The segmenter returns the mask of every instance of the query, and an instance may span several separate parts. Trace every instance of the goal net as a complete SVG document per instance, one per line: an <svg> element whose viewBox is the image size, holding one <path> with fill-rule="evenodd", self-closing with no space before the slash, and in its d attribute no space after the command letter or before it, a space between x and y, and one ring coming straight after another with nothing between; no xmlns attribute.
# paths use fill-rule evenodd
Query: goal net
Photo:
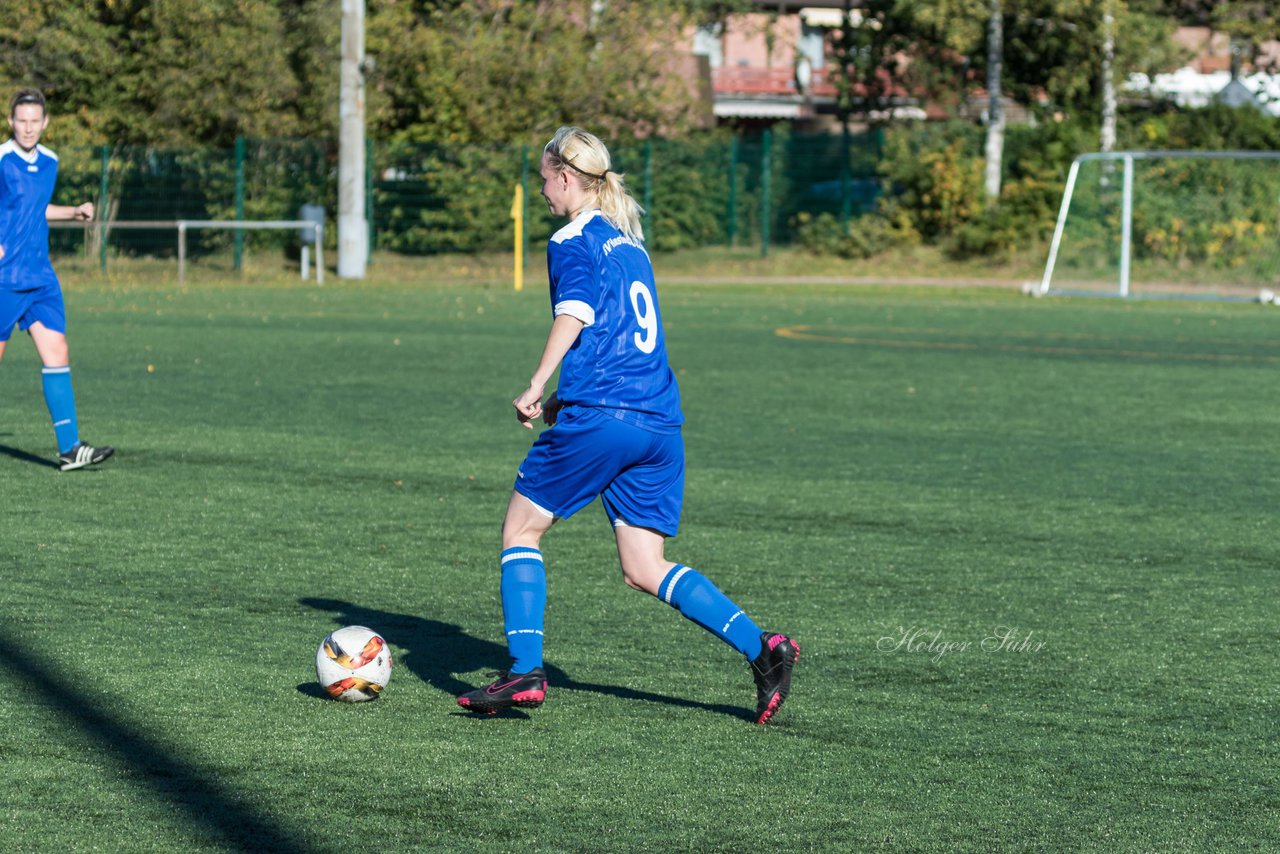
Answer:
<svg viewBox="0 0 1280 854"><path fill-rule="evenodd" d="M1086 294L1113 296L1161 296L1256 300L1280 289L1280 152L1239 152L1133 151L1081 155L1071 165L1039 293Z"/></svg>

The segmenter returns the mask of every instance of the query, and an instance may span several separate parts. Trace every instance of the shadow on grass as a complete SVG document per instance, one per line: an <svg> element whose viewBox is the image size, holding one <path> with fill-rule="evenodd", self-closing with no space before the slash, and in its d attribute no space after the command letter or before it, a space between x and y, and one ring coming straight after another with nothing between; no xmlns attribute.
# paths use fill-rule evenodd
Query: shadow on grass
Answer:
<svg viewBox="0 0 1280 854"><path fill-rule="evenodd" d="M24 693L37 696L90 739L99 752L112 758L120 768L138 771L137 778L158 800L185 813L193 825L202 825L229 849L245 851L302 852L309 850L269 818L241 802L237 795L219 785L214 775L178 758L170 750L137 729L99 709L96 699L79 690L50 663L40 661L34 650L22 638L11 636L0 626L0 649L24 651L21 655L5 655L0 662L22 685ZM253 794L245 793L246 800Z"/></svg>
<svg viewBox="0 0 1280 854"><path fill-rule="evenodd" d="M11 457L20 461L52 468L58 468L58 463L46 458L34 455L26 451L5 445L0 445L0 454Z"/></svg>
<svg viewBox="0 0 1280 854"><path fill-rule="evenodd" d="M503 645L473 637L456 625L421 617L368 608L340 600L317 598L301 598L299 603L315 609L334 613L337 626L363 625L382 633L393 645L405 651L396 661L424 681L446 693L455 696L477 687L473 682L460 680L457 675L506 666L510 659L507 648ZM612 685L578 681L560 668L548 663L544 665L551 688L593 692L631 701L658 703L688 709L698 709L754 721L754 709L692 700ZM523 712L511 710L508 717L526 717ZM315 695L325 697L317 685ZM743 691L753 689L748 681Z"/></svg>

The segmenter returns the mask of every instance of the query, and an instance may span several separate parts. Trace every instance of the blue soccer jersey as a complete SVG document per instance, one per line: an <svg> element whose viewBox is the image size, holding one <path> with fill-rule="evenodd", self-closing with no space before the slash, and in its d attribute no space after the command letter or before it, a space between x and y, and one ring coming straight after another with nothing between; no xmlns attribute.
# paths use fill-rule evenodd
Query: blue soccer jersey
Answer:
<svg viewBox="0 0 1280 854"><path fill-rule="evenodd" d="M5 253L0 260L0 290L29 290L59 284L49 258L49 228L45 212L52 199L59 161L52 151L39 144L29 153L22 150L12 139L0 146L0 245Z"/></svg>
<svg viewBox="0 0 1280 854"><path fill-rule="evenodd" d="M651 262L642 244L624 235L597 210L589 210L555 233L548 244L548 264L553 315L570 314L586 325L562 362L556 396L567 404L613 409L621 419L652 429L672 429L683 423L677 382L667 360L664 335Z"/></svg>

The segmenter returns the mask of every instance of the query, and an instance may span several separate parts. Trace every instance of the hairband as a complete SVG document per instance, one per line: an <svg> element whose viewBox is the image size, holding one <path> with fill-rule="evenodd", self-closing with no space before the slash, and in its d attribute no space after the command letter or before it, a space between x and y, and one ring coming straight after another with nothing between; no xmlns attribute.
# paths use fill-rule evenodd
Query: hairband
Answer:
<svg viewBox="0 0 1280 854"><path fill-rule="evenodd" d="M564 159L565 164L580 174L598 180L605 181L611 169L606 168L603 173L595 174L588 172L578 167L573 163L573 159L580 155L575 155L574 158Z"/></svg>

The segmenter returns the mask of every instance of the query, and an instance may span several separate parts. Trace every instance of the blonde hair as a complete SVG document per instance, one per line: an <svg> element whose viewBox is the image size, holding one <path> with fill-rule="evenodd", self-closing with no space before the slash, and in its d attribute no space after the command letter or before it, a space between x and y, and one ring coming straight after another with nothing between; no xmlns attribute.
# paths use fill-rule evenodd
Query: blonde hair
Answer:
<svg viewBox="0 0 1280 854"><path fill-rule="evenodd" d="M643 242L642 218L644 211L626 188L623 175L613 170L608 149L598 137L578 127L566 126L559 129L543 150L551 166L562 172L568 168L577 174L586 192L595 196L603 216L628 237Z"/></svg>

